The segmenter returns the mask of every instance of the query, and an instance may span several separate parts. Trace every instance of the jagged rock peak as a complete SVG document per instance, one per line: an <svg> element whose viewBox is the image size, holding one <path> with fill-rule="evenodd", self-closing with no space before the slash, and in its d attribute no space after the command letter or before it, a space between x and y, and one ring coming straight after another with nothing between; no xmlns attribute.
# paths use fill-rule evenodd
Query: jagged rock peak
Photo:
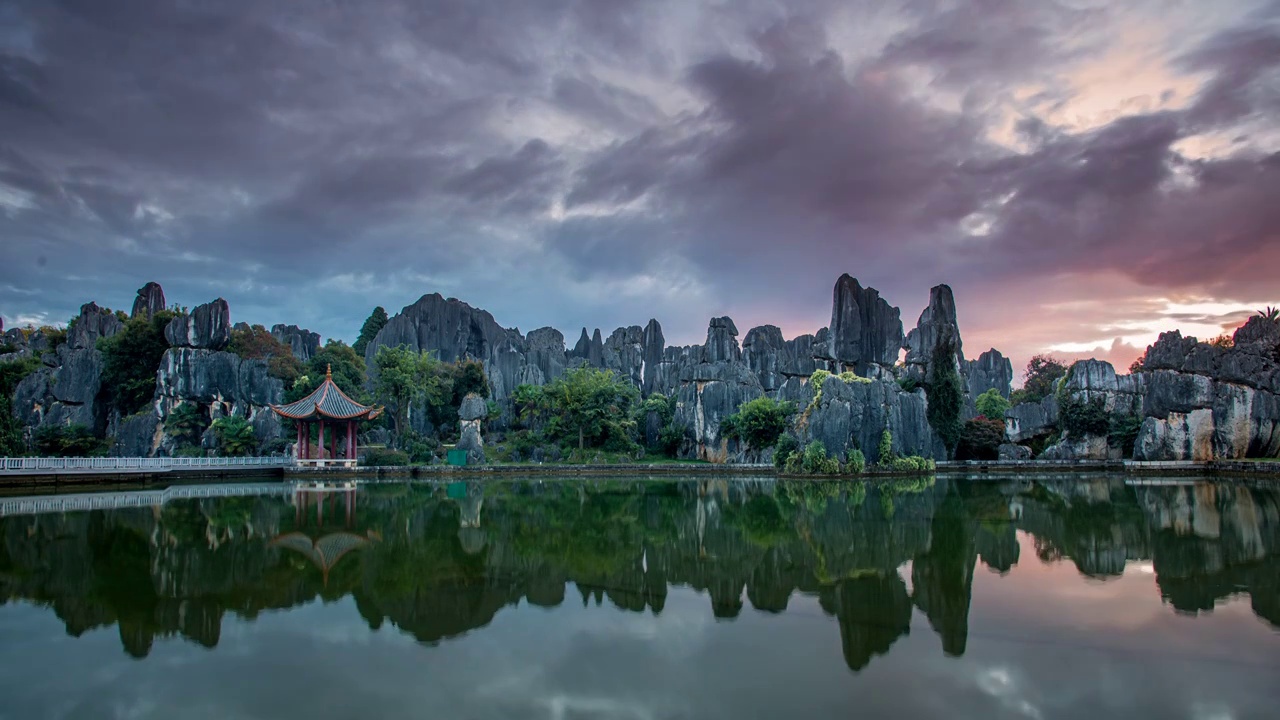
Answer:
<svg viewBox="0 0 1280 720"><path fill-rule="evenodd" d="M845 273L836 282L833 292L832 319L828 336L828 355L843 367L852 368L860 375L870 374L873 365L888 369L894 365L903 342L903 329L899 309L881 298L878 291L872 288L863 288L858 281Z"/></svg>
<svg viewBox="0 0 1280 720"><path fill-rule="evenodd" d="M166 299L162 288L157 282L149 282L139 289L132 308L131 317L152 317L158 312L166 308Z"/></svg>
<svg viewBox="0 0 1280 720"><path fill-rule="evenodd" d="M952 289L947 285L941 284L931 288L929 305L921 313L916 327L907 334L903 347L907 350L905 362L912 374L922 380L928 378L934 353L937 348L949 343L953 346L955 366L959 370L966 369L960 332L958 326L956 306Z"/></svg>
<svg viewBox="0 0 1280 720"><path fill-rule="evenodd" d="M82 306L80 312L69 331L67 338L67 346L72 349L91 349L95 347L97 339L104 337L110 337L120 330L123 324L113 311L98 306L93 301Z"/></svg>
<svg viewBox="0 0 1280 720"><path fill-rule="evenodd" d="M165 337L171 346L220 350L226 347L230 340L231 323L229 307L225 299L219 298L211 302L197 306L189 314L176 316L165 328Z"/></svg>
<svg viewBox="0 0 1280 720"><path fill-rule="evenodd" d="M711 363L722 362L740 362L742 357L740 348L737 340L738 330L731 318L725 316L712 318L709 324L705 349L705 361Z"/></svg>
<svg viewBox="0 0 1280 720"><path fill-rule="evenodd" d="M969 396L976 397L990 389L995 389L1006 398L1010 396L1013 377L1012 363L997 350L993 348L981 354L978 359L968 362L966 375L968 382Z"/></svg>
<svg viewBox="0 0 1280 720"><path fill-rule="evenodd" d="M301 328L296 325L275 324L271 329L271 333L274 338L284 344L289 345L294 356L298 359L305 362L315 355L318 351L320 346L320 334Z"/></svg>

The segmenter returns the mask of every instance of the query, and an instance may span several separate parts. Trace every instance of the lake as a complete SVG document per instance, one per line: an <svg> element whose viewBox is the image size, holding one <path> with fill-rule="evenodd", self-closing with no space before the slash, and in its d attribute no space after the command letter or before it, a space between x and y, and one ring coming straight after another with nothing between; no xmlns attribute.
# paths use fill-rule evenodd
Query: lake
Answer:
<svg viewBox="0 0 1280 720"><path fill-rule="evenodd" d="M333 491L285 484L223 488L230 497L181 497L182 491L104 494L99 504L120 507L68 512L54 504L10 503L0 529L0 718L846 718L1173 718L1233 720L1280 717L1280 495L1275 486L1196 480L1131 484L1121 477L918 479L831 483L739 478L371 482Z"/></svg>

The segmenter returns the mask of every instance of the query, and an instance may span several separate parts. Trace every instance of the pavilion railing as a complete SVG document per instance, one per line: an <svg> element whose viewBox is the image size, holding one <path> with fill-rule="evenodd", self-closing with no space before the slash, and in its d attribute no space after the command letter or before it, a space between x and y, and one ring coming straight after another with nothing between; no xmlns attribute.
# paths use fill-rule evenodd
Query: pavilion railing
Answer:
<svg viewBox="0 0 1280 720"><path fill-rule="evenodd" d="M77 458L71 457L36 457L0 458L0 473L44 471L57 472L61 471L82 472L142 471L163 472L175 469L206 468L279 467L293 463L293 457L279 455L267 457L185 457L163 458L119 457Z"/></svg>

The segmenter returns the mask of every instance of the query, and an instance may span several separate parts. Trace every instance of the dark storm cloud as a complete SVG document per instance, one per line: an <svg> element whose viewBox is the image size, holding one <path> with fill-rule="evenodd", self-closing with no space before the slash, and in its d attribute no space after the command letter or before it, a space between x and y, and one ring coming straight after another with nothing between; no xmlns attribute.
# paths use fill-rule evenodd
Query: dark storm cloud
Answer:
<svg viewBox="0 0 1280 720"><path fill-rule="evenodd" d="M632 324L672 307L684 314L660 317L676 340L696 340L710 314L739 313L739 326L771 321L809 332L826 320L831 282L842 271L854 272L914 316L931 284L945 281L977 297L988 282L1108 271L1151 287L1249 300L1274 290L1280 180L1275 144L1280 36L1275 5L1235 0L1211 23L1145 2L1095 7L1002 0L904 0L898 3L701 3L573 0L331 3L301 11L287 2L0 2L0 233L6 239L0 273L0 315L63 318L89 298L127 307L132 289L154 278L184 305L227 295L239 320L304 322L349 339L372 303L398 308L436 289L486 307L507 325ZM1160 83L1137 90L1150 106L1082 126L1067 122L1090 97L1090 85L1069 81L1081 66L1129 42L1129 31L1159 26L1168 42L1149 62L1194 85L1188 99ZM1226 134L1227 150L1195 154L1187 146Z"/></svg>

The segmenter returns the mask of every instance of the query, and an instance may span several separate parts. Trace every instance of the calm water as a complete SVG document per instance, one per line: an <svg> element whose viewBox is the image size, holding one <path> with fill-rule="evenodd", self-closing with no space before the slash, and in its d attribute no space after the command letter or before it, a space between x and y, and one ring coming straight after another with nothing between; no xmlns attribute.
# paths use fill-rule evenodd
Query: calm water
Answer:
<svg viewBox="0 0 1280 720"><path fill-rule="evenodd" d="M941 479L890 483L798 484L762 480L505 482L486 484L368 484L351 493L293 493L212 499L172 499L151 506L77 512L16 513L0 518L0 718L869 718L1183 718L1209 720L1280 717L1280 493L1228 482L1133 487L1118 479L956 481Z"/></svg>

